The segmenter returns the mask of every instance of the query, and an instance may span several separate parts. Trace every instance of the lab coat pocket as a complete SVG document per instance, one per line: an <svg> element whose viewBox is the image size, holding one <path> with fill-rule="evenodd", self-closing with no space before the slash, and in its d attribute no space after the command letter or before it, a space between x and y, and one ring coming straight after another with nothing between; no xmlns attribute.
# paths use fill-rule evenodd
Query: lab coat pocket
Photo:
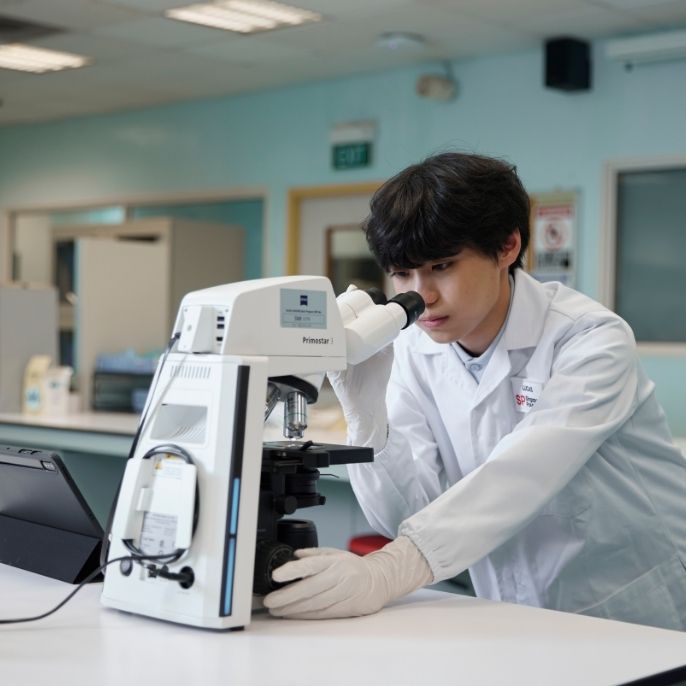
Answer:
<svg viewBox="0 0 686 686"><path fill-rule="evenodd" d="M677 630L686 630L686 570L679 556L675 555L621 588L604 601L581 611L581 614Z"/></svg>

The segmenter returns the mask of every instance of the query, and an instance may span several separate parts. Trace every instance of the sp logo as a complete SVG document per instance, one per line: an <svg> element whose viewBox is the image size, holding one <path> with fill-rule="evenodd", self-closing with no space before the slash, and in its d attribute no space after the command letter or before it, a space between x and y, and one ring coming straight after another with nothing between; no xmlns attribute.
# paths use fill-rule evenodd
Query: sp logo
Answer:
<svg viewBox="0 0 686 686"><path fill-rule="evenodd" d="M520 413L528 413L535 405L543 389L543 384L529 379L519 378L511 378L514 405L514 409Z"/></svg>

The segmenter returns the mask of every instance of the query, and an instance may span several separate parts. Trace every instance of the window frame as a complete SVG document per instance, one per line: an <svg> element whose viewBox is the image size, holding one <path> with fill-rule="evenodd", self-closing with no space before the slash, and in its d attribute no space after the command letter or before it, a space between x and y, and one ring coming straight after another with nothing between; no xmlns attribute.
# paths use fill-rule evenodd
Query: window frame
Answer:
<svg viewBox="0 0 686 686"><path fill-rule="evenodd" d="M635 158L607 161L604 168L603 218L601 235L600 258L598 266L600 298L602 304L614 311L616 306L615 290L617 265L617 218L618 178L620 174L629 172L656 171L665 171L677 169L686 170L686 156L678 156ZM636 340L639 353L645 355L686 357L686 343L642 341Z"/></svg>

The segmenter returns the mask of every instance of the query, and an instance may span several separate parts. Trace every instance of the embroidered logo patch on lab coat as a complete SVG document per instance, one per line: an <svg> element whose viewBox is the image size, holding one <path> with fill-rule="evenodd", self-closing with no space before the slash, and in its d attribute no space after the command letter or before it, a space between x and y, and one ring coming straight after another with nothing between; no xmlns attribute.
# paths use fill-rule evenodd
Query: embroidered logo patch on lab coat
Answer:
<svg viewBox="0 0 686 686"><path fill-rule="evenodd" d="M542 390L543 384L529 379L517 378L511 378L513 393L514 406L516 411L522 413L528 413L534 406L540 396Z"/></svg>

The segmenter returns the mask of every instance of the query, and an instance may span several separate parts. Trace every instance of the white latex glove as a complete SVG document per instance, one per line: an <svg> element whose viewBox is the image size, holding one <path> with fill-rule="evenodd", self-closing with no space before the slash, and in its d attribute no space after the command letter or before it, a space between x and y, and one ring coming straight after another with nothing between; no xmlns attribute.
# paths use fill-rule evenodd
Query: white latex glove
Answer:
<svg viewBox="0 0 686 686"><path fill-rule="evenodd" d="M363 362L356 365L348 365L345 371L329 372L327 376L341 405L348 428L347 435L349 444L364 447L372 447L377 454L385 447L388 431L388 423L385 396L393 362L393 346L390 344Z"/></svg>
<svg viewBox="0 0 686 686"><path fill-rule="evenodd" d="M361 557L346 551L328 548L311 548L296 550L295 554L299 559L277 568L272 575L273 579L281 583L293 581L290 585L272 592L264 598L264 604L274 616L297 619L321 619L359 616L375 613L392 600L411 592L431 582L433 577L430 567L421 553L408 537L400 536L380 550Z"/></svg>

